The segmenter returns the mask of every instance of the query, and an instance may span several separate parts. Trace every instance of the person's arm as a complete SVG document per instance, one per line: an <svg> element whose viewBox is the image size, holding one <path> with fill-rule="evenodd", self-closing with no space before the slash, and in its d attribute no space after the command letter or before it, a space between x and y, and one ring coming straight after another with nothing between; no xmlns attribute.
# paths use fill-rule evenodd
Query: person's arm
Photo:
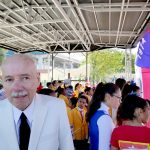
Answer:
<svg viewBox="0 0 150 150"><path fill-rule="evenodd" d="M59 146L59 150L74 150L73 141L71 133L71 131L68 118L65 104L63 101L59 101L63 104L59 107L59 110L57 110L61 112L59 112L60 114L60 118L59 118L60 120L59 125L60 123L59 130L59 142L60 140Z"/></svg>
<svg viewBox="0 0 150 150"><path fill-rule="evenodd" d="M119 149L113 146L111 146L110 150L117 150Z"/></svg>
<svg viewBox="0 0 150 150"><path fill-rule="evenodd" d="M97 125L98 123L99 135L99 150L110 150L110 140L112 131L114 127L114 125L111 118L109 117L111 116L105 115L101 116L98 120Z"/></svg>

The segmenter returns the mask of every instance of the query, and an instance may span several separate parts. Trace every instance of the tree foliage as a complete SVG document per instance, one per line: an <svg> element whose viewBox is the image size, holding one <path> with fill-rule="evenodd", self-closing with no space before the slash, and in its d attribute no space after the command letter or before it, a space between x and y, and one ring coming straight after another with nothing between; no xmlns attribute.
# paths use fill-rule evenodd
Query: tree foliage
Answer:
<svg viewBox="0 0 150 150"><path fill-rule="evenodd" d="M96 51L90 54L89 55L88 59L91 66L90 76L93 81L99 82L99 81L104 79L107 75L109 75L113 73L117 73L125 71L124 70L124 66L123 61L124 57L124 53L119 51L111 50L106 50L104 51Z"/></svg>

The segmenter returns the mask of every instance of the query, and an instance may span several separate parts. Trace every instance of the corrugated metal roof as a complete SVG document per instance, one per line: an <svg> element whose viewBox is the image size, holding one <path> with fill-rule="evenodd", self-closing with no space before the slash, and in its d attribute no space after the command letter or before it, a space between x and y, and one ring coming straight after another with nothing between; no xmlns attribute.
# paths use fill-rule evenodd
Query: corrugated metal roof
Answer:
<svg viewBox="0 0 150 150"><path fill-rule="evenodd" d="M122 48L131 48L135 46L142 35L144 31L149 25L150 28L150 4L149 0L0 0L0 46L20 52L25 52L37 50L42 51L51 52L49 53L58 52L75 52L99 50L105 48L115 47Z"/></svg>

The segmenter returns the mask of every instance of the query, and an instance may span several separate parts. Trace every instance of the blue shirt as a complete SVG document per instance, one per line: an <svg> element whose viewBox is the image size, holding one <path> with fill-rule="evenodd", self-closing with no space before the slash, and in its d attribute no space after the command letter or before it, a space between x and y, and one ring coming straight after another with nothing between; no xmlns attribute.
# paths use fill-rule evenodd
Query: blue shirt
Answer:
<svg viewBox="0 0 150 150"><path fill-rule="evenodd" d="M90 120L89 127L90 131L89 129L90 139L90 150L98 150L99 140L99 131L97 122L99 118L103 115L108 115L106 114L105 113L105 112L101 110L100 110L96 111L96 112L92 117Z"/></svg>

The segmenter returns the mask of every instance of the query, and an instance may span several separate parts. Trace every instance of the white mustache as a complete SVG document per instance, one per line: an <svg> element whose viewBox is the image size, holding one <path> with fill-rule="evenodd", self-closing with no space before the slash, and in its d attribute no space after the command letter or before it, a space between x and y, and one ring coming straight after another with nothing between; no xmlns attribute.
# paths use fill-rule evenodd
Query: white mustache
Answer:
<svg viewBox="0 0 150 150"><path fill-rule="evenodd" d="M28 93L25 91L21 91L17 92L13 92L11 93L11 97L15 98L18 97L22 97L27 96Z"/></svg>

